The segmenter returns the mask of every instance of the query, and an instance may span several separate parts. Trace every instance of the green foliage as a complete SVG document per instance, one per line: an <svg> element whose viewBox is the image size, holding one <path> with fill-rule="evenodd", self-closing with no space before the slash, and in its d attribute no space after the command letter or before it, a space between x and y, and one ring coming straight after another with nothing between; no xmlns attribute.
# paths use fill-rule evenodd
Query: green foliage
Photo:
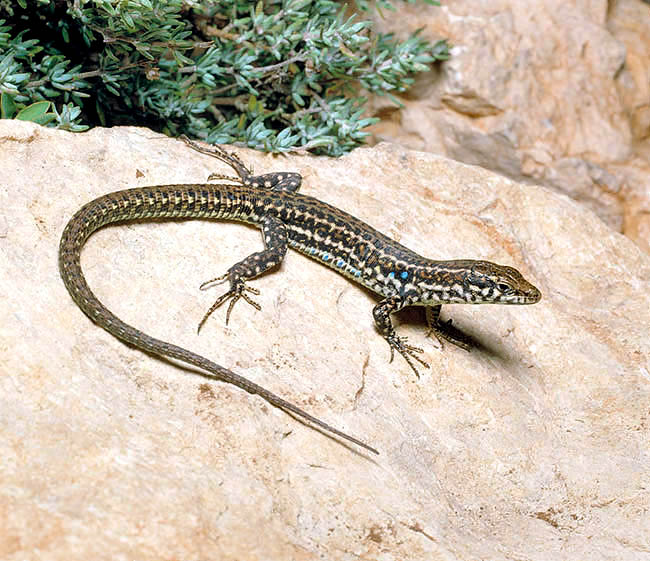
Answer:
<svg viewBox="0 0 650 561"><path fill-rule="evenodd" d="M374 0L373 5L380 11L386 9L392 11L396 11L390 0ZM368 0L355 0L355 4L363 11L368 11L370 8L370 4ZM433 0L422 0L427 4L437 6L441 5L439 1ZM417 2L419 0L405 0L407 3L412 4Z"/></svg>
<svg viewBox="0 0 650 561"><path fill-rule="evenodd" d="M362 130L376 120L363 117L365 100L360 91L387 94L405 91L413 82L412 74L426 70L433 62L448 58L448 47L444 40L432 45L416 34L401 42L389 34L372 34L369 22L345 16L342 4L328 0L271 0L255 2L240 0L72 0L63 1L19 0L18 4L0 2L0 48L0 107L3 118L21 118L74 131L87 129L89 125L140 124L177 136L183 133L215 143L242 142L254 148L277 152L300 149L338 156L362 143L367 134ZM392 8L387 0L382 0L378 7ZM356 0L360 9L366 9L365 0Z"/></svg>

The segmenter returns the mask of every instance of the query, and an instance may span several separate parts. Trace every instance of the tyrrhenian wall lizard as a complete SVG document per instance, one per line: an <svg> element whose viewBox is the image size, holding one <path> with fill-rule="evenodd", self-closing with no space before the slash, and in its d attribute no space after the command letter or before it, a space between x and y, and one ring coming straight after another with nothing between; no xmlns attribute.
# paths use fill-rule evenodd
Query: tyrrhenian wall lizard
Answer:
<svg viewBox="0 0 650 561"><path fill-rule="evenodd" d="M318 419L273 393L224 367L186 349L154 338L123 322L99 301L86 282L80 264L80 253L88 237L106 224L147 219L202 218L239 221L256 225L262 230L265 248L234 265L221 277L205 283L204 287L217 281L228 281L231 287L211 307L199 324L199 329L214 310L229 299L226 324L234 305L241 298L259 310L259 305L248 295L260 293L245 283L281 263L289 247L315 259L382 297L373 310L376 327L390 345L391 361L396 350L418 375L414 362L429 367L418 355L423 350L408 344L405 337L397 336L390 315L407 306L425 306L428 325L432 333L467 349L467 340L452 335L439 319L441 304L456 303L534 304L540 300L542 294L514 268L478 260L435 261L422 257L353 216L320 200L297 192L302 182L298 173L275 173L253 176L237 156L216 148L209 150L185 139L196 150L217 157L237 172L237 178L214 174L208 179L227 179L231 183L170 185L129 189L106 194L84 205L67 224L60 241L59 264L61 276L72 298L90 319L119 339L148 352L194 365L251 393L257 394L273 405L296 415L331 433L376 453L376 449Z"/></svg>

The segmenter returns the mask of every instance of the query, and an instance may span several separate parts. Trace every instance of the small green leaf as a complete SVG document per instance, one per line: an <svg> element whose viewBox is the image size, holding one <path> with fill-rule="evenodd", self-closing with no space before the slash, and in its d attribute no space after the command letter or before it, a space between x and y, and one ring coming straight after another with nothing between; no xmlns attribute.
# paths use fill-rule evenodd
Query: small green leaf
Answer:
<svg viewBox="0 0 650 561"><path fill-rule="evenodd" d="M95 103L95 108L101 125L105 127L107 122L105 114L103 107L99 102L97 99Z"/></svg>
<svg viewBox="0 0 650 561"><path fill-rule="evenodd" d="M51 102L47 101L40 101L32 104L20 110L16 116L16 119L21 120L36 122L46 114L50 107Z"/></svg>
<svg viewBox="0 0 650 561"><path fill-rule="evenodd" d="M2 93L0 97L0 118L5 119L11 119L15 113L16 107L12 97L6 93Z"/></svg>
<svg viewBox="0 0 650 561"><path fill-rule="evenodd" d="M31 121L40 125L45 125L52 121L56 118L56 115L52 113L46 113L34 119L30 119Z"/></svg>

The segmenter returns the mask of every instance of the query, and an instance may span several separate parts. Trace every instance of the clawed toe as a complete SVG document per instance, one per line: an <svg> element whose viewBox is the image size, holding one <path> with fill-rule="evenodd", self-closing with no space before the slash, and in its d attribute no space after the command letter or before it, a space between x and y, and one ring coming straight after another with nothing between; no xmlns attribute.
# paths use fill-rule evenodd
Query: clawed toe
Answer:
<svg viewBox="0 0 650 561"><path fill-rule="evenodd" d="M231 279L231 286L229 290L218 298L206 313L198 324L197 333L199 333L204 324L213 312L225 302L230 299L230 302L226 314L226 326L229 322L230 316L236 302L240 299L242 299L257 310L261 310L261 305L251 298L245 292L249 292L255 295L259 295L260 291L256 288L247 286L244 280L238 278L236 279ZM206 282L200 286L200 290L206 290L217 284L225 281L229 276L227 272L226 274Z"/></svg>
<svg viewBox="0 0 650 561"><path fill-rule="evenodd" d="M440 325L435 326L429 326L429 329L426 334L428 338L432 336L439 342L439 348L444 347L443 340L453 344L467 351L470 351L472 346L469 338L467 337L462 338L458 336L453 335L449 332L442 329ZM452 325L450 320L444 324L447 328Z"/></svg>
<svg viewBox="0 0 650 561"><path fill-rule="evenodd" d="M430 368L429 364L420 358L417 353L423 353L423 349L418 347L413 346L406 343L408 337L399 337L394 334L387 337L386 338L390 346L391 352L390 362L393 362L395 350L406 360L406 361L419 379L420 374L413 361L416 361L425 368Z"/></svg>
<svg viewBox="0 0 650 561"><path fill-rule="evenodd" d="M443 339L467 351L471 351L471 339L466 336L452 325L452 318L445 321L440 321L440 306L437 307L430 307L426 308L426 320L428 328L426 335L428 337L434 336L438 343L438 348L444 347Z"/></svg>

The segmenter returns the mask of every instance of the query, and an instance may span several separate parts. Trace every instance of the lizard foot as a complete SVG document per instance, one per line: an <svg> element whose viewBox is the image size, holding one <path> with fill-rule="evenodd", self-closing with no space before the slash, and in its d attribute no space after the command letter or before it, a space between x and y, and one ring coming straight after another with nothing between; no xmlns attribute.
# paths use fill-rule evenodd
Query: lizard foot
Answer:
<svg viewBox="0 0 650 561"><path fill-rule="evenodd" d="M445 322L428 322L428 330L426 334L427 338L433 336L438 342L441 348L443 345L443 339L467 351L471 351L471 339L463 334L457 329L452 326L452 319L450 319Z"/></svg>
<svg viewBox="0 0 650 561"><path fill-rule="evenodd" d="M430 368L429 364L421 359L416 353L422 353L424 349L407 344L407 337L399 337L394 333L385 337L390 346L391 352L390 362L393 362L395 350L400 353L419 379L420 374L413 361L416 361L425 368Z"/></svg>
<svg viewBox="0 0 650 561"><path fill-rule="evenodd" d="M261 292L255 288L247 286L242 278L237 277L235 278L230 278L230 289L225 293L219 297L206 313L198 325L197 332L198 333L211 314L228 299L231 299L226 315L226 325L228 324L231 312L236 302L241 298L257 310L261 310L261 306L247 295L246 291L258 296ZM200 290L206 290L229 279L230 273L226 274L206 282L200 286Z"/></svg>

